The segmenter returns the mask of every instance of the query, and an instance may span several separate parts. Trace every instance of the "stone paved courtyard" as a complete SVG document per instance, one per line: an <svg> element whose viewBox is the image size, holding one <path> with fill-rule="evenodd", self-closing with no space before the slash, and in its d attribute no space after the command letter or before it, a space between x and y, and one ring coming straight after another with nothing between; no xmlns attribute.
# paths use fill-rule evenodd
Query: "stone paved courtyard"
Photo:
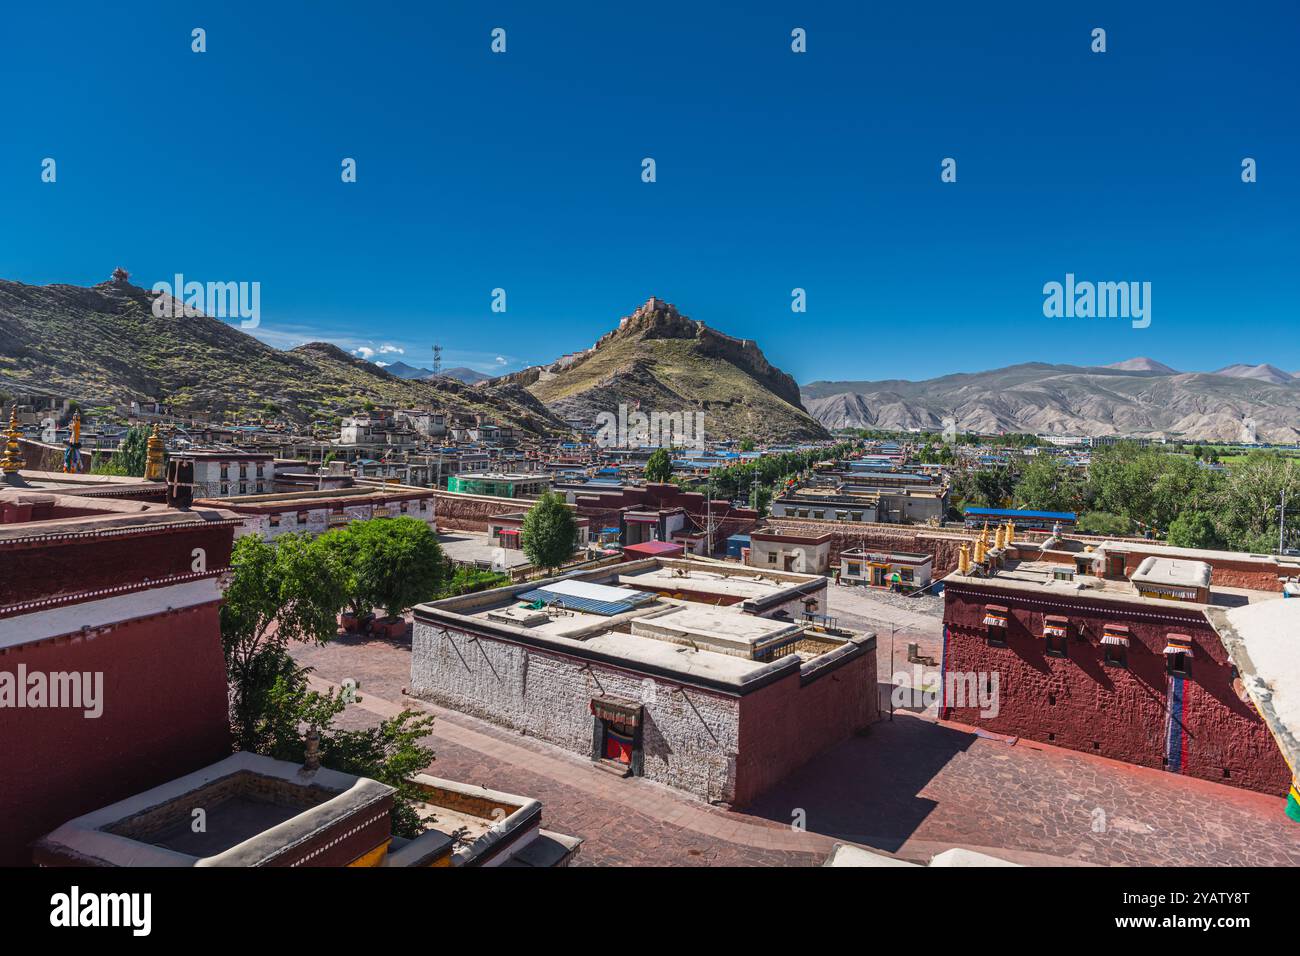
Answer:
<svg viewBox="0 0 1300 956"><path fill-rule="evenodd" d="M541 799L546 827L585 839L578 863L588 865L818 865L836 840L854 842L917 861L955 845L976 848L1021 862L1117 865L1300 865L1300 827L1283 816L1284 800L1023 741L1012 744L903 712L874 725L869 735L837 744L784 781L745 812L724 811L644 780L617 778L595 769L587 759L472 718L404 698L410 659L409 644L343 638L323 647L295 646L295 657L315 668L314 681L321 688L352 678L360 683L361 700L344 715L345 725L365 726L410 705L437 715L431 742L438 755L431 773ZM798 832L790 823L804 817L808 832Z"/></svg>

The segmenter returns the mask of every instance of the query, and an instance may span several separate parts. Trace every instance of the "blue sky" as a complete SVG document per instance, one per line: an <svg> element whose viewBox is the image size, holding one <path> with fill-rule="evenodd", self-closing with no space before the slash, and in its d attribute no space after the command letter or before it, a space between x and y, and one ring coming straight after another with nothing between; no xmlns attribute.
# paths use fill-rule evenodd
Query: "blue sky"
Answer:
<svg viewBox="0 0 1300 956"><path fill-rule="evenodd" d="M0 278L91 285L122 264L144 287L182 272L189 280L261 282L261 337L281 347L319 338L427 365L434 341L444 345L444 364L510 370L587 346L653 293L722 331L757 340L770 359L800 380L914 378L1034 360L1100 364L1146 354L1185 370L1261 361L1300 371L1296 280L1300 249L1300 134L1296 107L1300 5L1207 3L391 3L166 2L24 4L7 7L0 51L5 116L0 134ZM1044 318L1042 285L1070 272L1082 280L1152 282L1152 325L1136 330L1124 319ZM1241 183L1242 157L1257 159L1259 182ZM340 182L342 158L357 159L358 182ZM957 183L939 182L943 158L957 159ZM1107 53L1090 52L1092 28L1107 29ZM792 288L807 289L807 313L790 312ZM806 28L808 53L790 51L792 28ZM58 182L41 183L42 158L57 159ZM492 28L507 30L507 53L489 51ZM207 53L191 53L192 28L207 30ZM641 182L642 158L656 159L657 183ZM489 311L495 287L506 289L507 312Z"/></svg>

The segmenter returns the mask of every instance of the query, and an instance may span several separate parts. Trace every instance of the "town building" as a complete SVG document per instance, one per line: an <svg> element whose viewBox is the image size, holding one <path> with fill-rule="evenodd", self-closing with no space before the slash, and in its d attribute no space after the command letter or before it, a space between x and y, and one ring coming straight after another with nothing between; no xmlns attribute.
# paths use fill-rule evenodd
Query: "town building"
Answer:
<svg viewBox="0 0 1300 956"><path fill-rule="evenodd" d="M832 534L809 535L784 534L766 530L752 532L749 536L749 565L758 568L773 568L782 571L809 574L825 574L829 571Z"/></svg>
<svg viewBox="0 0 1300 956"><path fill-rule="evenodd" d="M385 517L409 516L424 521L436 530L436 504L433 489L384 484L360 484L347 487L283 492L234 498L198 498L194 505L202 507L219 507L231 511L242 519L236 535L255 534L271 539L286 533L303 532L318 534L354 521Z"/></svg>
<svg viewBox="0 0 1300 956"><path fill-rule="evenodd" d="M643 776L712 801L743 805L820 751L869 725L878 715L874 635L849 632L820 623L828 580L824 577L751 570L717 562L652 558L444 600L415 608L410 691L413 695L490 721L590 757L597 766L621 776Z"/></svg>
<svg viewBox="0 0 1300 956"><path fill-rule="evenodd" d="M1255 556L1109 541L1097 548L1053 537L1042 543L1015 541L1001 525L993 542L980 538L945 582L943 716L973 726L1235 786L1279 795L1286 793L1293 775L1259 711L1243 687L1241 667L1226 646L1219 615L1282 602L1281 586L1287 571L1276 556ZM987 708L990 690L997 704Z"/></svg>
<svg viewBox="0 0 1300 956"><path fill-rule="evenodd" d="M274 476L274 456L269 453L258 453L235 450L186 450L173 453L172 458L192 461L194 466L194 498L225 497L235 495L259 495L273 490Z"/></svg>
<svg viewBox="0 0 1300 956"><path fill-rule="evenodd" d="M541 829L542 807L539 801L420 774L411 779L419 796L415 811L428 822L424 831L409 839L392 833L393 787L374 780L321 767L318 756L301 765L240 751L213 764L73 819L35 842L33 857L38 866L157 867L428 867L563 866L577 853L581 840ZM196 814L201 814L204 826L195 828Z"/></svg>
<svg viewBox="0 0 1300 956"><path fill-rule="evenodd" d="M1010 520L1017 531L1059 531L1072 529L1077 522L1077 514L1073 512L1064 512L1018 509L969 507L964 509L964 522L967 529L979 529L985 525L1003 524Z"/></svg>
<svg viewBox="0 0 1300 956"><path fill-rule="evenodd" d="M477 472L451 475L446 482L449 492L477 495L512 498L535 498L549 490L551 482L549 475L532 473Z"/></svg>
<svg viewBox="0 0 1300 956"><path fill-rule="evenodd" d="M187 773L230 754L226 687L218 614L237 516L221 509L200 507L181 512L159 504L0 488L0 765L6 769L0 792L0 865L30 864L29 843L66 821L176 775Z"/></svg>
<svg viewBox="0 0 1300 956"><path fill-rule="evenodd" d="M900 590L909 592L926 588L931 584L933 559L930 554L922 553L873 551L865 548L852 548L841 552L839 559L839 583Z"/></svg>

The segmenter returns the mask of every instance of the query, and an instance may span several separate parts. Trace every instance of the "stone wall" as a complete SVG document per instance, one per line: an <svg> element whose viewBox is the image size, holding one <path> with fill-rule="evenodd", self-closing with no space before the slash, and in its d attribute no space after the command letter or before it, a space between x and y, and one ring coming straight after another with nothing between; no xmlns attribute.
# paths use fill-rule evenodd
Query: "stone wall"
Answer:
<svg viewBox="0 0 1300 956"><path fill-rule="evenodd" d="M593 697L612 696L643 702L644 777L709 799L730 802L735 798L735 765L739 736L739 703L736 697L678 684L551 651L544 651L503 640L471 636L463 631L416 621L412 641L411 693L417 696L544 740L586 756L594 756L595 719L589 709Z"/></svg>

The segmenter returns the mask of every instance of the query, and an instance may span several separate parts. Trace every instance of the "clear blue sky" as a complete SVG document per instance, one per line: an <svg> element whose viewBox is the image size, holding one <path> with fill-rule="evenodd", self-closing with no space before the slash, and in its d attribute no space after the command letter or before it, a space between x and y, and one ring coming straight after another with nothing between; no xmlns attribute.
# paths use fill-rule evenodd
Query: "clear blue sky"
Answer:
<svg viewBox="0 0 1300 956"><path fill-rule="evenodd" d="M652 293L727 333L752 338L797 380L919 377L1034 360L1100 364L1145 354L1186 370L1265 361L1298 371L1297 280L1300 270L1299 4L1202 3L488 3L168 2L8 4L0 37L0 278L91 285L121 264L145 287L181 271L189 279L262 283L262 337L281 346L322 338L353 348L397 345L411 364L429 364L431 343L443 343L446 365L512 369L586 346ZM1043 318L1041 286L1070 272L1082 279L1152 282L1152 326L1138 331L1122 320ZM1245 156L1258 160L1259 183L1243 185L1239 165ZM357 158L358 183L340 182L341 158ZM807 289L808 313L790 313L791 288ZM958 183L940 183L942 158L958 160ZM808 53L791 53L791 28L807 29ZM58 183L40 182L42 158L58 160ZM191 28L206 28L208 53L191 53ZM1090 53L1091 29L1106 28L1108 52ZM489 311L492 288L507 289L508 312ZM507 53L492 55L489 32L507 29ZM641 159L656 158L658 182L641 183Z"/></svg>

